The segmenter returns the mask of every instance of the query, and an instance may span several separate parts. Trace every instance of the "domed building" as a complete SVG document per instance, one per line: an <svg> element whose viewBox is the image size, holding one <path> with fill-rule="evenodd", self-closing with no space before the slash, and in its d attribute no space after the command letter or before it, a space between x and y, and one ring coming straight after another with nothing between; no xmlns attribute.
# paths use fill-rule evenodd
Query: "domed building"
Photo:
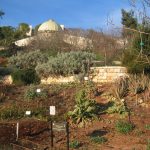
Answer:
<svg viewBox="0 0 150 150"><path fill-rule="evenodd" d="M60 31L64 30L64 26L62 25L60 25L53 20L49 20L45 22L40 25L38 29L38 32L53 31Z"/></svg>
<svg viewBox="0 0 150 150"><path fill-rule="evenodd" d="M42 40L45 39L51 39L54 34L52 33L59 32L64 34L60 34L60 36L64 42L68 44L73 45L82 49L86 49L86 48L89 44L92 45L92 41L90 39L77 35L73 35L73 33L68 30L64 28L64 25L60 25L53 20L49 20L43 23L39 26L38 31L35 35L32 36L32 28L30 25L30 30L27 34L29 37L19 40L15 41L15 45L19 46L19 47L23 46L27 46L30 45L31 42L37 39L39 40L42 39ZM66 30L64 31L66 32L60 32L62 31Z"/></svg>

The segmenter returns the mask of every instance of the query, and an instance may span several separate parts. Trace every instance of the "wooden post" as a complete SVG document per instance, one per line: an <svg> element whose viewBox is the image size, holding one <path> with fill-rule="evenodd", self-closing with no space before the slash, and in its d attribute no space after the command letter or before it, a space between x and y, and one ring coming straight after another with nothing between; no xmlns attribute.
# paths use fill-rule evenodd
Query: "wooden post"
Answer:
<svg viewBox="0 0 150 150"><path fill-rule="evenodd" d="M19 122L17 122L16 127L16 141L18 141L19 133Z"/></svg>
<svg viewBox="0 0 150 150"><path fill-rule="evenodd" d="M53 147L53 121L51 121L51 147Z"/></svg>
<svg viewBox="0 0 150 150"><path fill-rule="evenodd" d="M67 150L69 150L69 124L70 123L66 122L66 130L67 142Z"/></svg>

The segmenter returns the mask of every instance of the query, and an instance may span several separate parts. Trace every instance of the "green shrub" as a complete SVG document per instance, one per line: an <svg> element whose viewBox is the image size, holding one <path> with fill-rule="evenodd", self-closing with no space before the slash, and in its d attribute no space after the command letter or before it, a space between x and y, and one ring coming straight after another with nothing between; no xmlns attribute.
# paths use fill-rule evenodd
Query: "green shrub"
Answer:
<svg viewBox="0 0 150 150"><path fill-rule="evenodd" d="M130 132L134 129L134 125L128 122L123 121L119 120L121 121L117 121L115 125L115 127L116 131L117 131L123 134L126 134Z"/></svg>
<svg viewBox="0 0 150 150"><path fill-rule="evenodd" d="M109 114L117 113L121 115L123 114L126 114L128 112L126 107L124 103L122 102L119 103L111 101L113 102L111 103L112 105L105 111Z"/></svg>
<svg viewBox="0 0 150 150"><path fill-rule="evenodd" d="M76 99L76 103L75 108L73 111L69 111L68 114L68 115L73 122L74 123L81 127L86 126L84 125L90 121L92 121L92 119L97 118L97 111L96 102L93 100L88 99L87 97L87 93L83 90L81 90L77 95Z"/></svg>
<svg viewBox="0 0 150 150"><path fill-rule="evenodd" d="M38 98L47 98L48 96L48 92L47 91L43 89L41 92L37 93L36 89L37 91L37 87L32 85L30 86L29 86L25 92L24 97L26 98L24 99L31 100Z"/></svg>
<svg viewBox="0 0 150 150"><path fill-rule="evenodd" d="M69 145L70 148L76 149L80 147L80 142L79 142L76 140L75 140L69 143Z"/></svg>
<svg viewBox="0 0 150 150"><path fill-rule="evenodd" d="M33 68L35 68L39 62L39 64L41 64L47 62L48 58L48 56L44 53L43 53L39 50L35 50L37 51L24 52L26 53L22 52L17 53L17 55L15 55L11 57L10 57L8 61L10 65L14 65L22 69Z"/></svg>
<svg viewBox="0 0 150 150"><path fill-rule="evenodd" d="M91 136L91 141L98 144L102 144L106 142L107 142L107 138L99 136L93 136L92 138Z"/></svg>
<svg viewBox="0 0 150 150"><path fill-rule="evenodd" d="M150 130L150 124L146 124L145 127L147 130Z"/></svg>
<svg viewBox="0 0 150 150"><path fill-rule="evenodd" d="M23 107L21 107L15 104L12 104L12 106L0 108L0 118L1 120L5 120L20 119L28 116L25 115L25 113L29 108L27 106ZM30 117L41 119L47 118L46 117L46 108L40 107L36 108L30 108L31 112L31 116Z"/></svg>
<svg viewBox="0 0 150 150"><path fill-rule="evenodd" d="M16 70L11 74L13 81L14 84L26 84L24 85L31 84L36 84L40 82L40 80L38 76L35 71L36 70L30 69L26 69L22 70L24 69L18 70L19 69Z"/></svg>
<svg viewBox="0 0 150 150"><path fill-rule="evenodd" d="M24 108L16 107L16 105L12 105L11 107L6 107L5 109L5 107L1 109L0 110L0 116L1 120L18 119L23 118L25 113L26 112L22 109Z"/></svg>
<svg viewBox="0 0 150 150"><path fill-rule="evenodd" d="M83 51L70 51L72 52L62 53L58 53L56 57L50 57L47 63L42 64L38 64L38 66L36 68L37 73L41 75L41 76L58 75L62 75L64 76L77 74L82 73L86 74L89 70L89 65L90 67L91 62L95 57L96 56L92 53L87 52Z"/></svg>

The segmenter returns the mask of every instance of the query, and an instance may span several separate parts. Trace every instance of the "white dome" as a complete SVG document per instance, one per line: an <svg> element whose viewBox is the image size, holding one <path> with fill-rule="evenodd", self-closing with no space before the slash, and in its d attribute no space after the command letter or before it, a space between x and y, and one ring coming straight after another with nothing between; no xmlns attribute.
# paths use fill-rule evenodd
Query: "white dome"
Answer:
<svg viewBox="0 0 150 150"><path fill-rule="evenodd" d="M61 26L54 21L53 20L49 20L45 22L39 26L38 31L61 31L62 30Z"/></svg>

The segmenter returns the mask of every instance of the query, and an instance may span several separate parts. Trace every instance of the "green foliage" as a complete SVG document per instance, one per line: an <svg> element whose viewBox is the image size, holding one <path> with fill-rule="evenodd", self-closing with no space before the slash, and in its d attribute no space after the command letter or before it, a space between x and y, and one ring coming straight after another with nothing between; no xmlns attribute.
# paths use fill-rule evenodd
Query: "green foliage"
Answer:
<svg viewBox="0 0 150 150"><path fill-rule="evenodd" d="M147 130L150 130L150 124L146 124L145 127Z"/></svg>
<svg viewBox="0 0 150 150"><path fill-rule="evenodd" d="M127 108L124 103L125 102L119 102L121 103L113 102L112 100L112 106L109 107L106 111L106 112L110 114L117 113L121 115L123 115L127 113Z"/></svg>
<svg viewBox="0 0 150 150"><path fill-rule="evenodd" d="M147 145L146 150L150 150L150 140L148 140L148 144Z"/></svg>
<svg viewBox="0 0 150 150"><path fill-rule="evenodd" d="M89 122L87 121L91 121L95 118L97 118L97 114L96 116L97 111L96 102L93 100L88 99L87 96L87 92L86 94L85 90L81 90L77 95L76 100L76 104L73 111L69 111L68 114L68 115L73 122L74 123L78 125L80 127L86 126L84 125L87 123Z"/></svg>
<svg viewBox="0 0 150 150"><path fill-rule="evenodd" d="M78 149L80 146L80 142L76 140L72 141L70 144L69 142L69 147L74 149Z"/></svg>
<svg viewBox="0 0 150 150"><path fill-rule="evenodd" d="M129 12L123 9L121 10L122 12L122 24L126 26L127 27L129 27L133 29L136 29L137 25L137 18L134 17L134 11L130 10Z"/></svg>
<svg viewBox="0 0 150 150"><path fill-rule="evenodd" d="M16 71L15 69L11 75L13 80L14 85L15 84L26 84L24 85L31 84L36 84L40 82L40 80L34 69L21 69L19 70L18 68Z"/></svg>
<svg viewBox="0 0 150 150"><path fill-rule="evenodd" d="M48 93L47 90L43 89L42 90L41 92L37 93L36 89L37 91L37 87L32 85L30 85L25 92L24 96L25 98L25 99L29 100L33 100L37 98L42 98L43 99L48 97Z"/></svg>
<svg viewBox="0 0 150 150"><path fill-rule="evenodd" d="M20 31L25 33L29 31L29 29L30 29L28 24L26 23L20 23L18 28Z"/></svg>
<svg viewBox="0 0 150 150"><path fill-rule="evenodd" d="M18 50L19 51L23 49L21 47L17 47L14 43L10 43L10 44L6 46L8 47L4 49L6 50L1 50L0 53L0 57L9 57L16 54Z"/></svg>
<svg viewBox="0 0 150 150"><path fill-rule="evenodd" d="M12 105L11 107L5 107L1 109L0 110L0 116L1 120L15 119L19 119L24 117L25 112L22 107L21 109L20 107L16 108L16 105Z"/></svg>
<svg viewBox="0 0 150 150"><path fill-rule="evenodd" d="M122 64L127 67L129 73L136 74L141 73L145 72L144 73L148 74L150 71L150 66L148 62L147 63L147 59L149 59L149 56L144 55L146 56L143 55L145 54L139 55L139 50L138 50L134 48L128 48L124 53L122 61Z"/></svg>
<svg viewBox="0 0 150 150"><path fill-rule="evenodd" d="M102 144L106 142L107 142L107 138L99 136L93 136L92 138L91 136L91 141L98 144Z"/></svg>
<svg viewBox="0 0 150 150"><path fill-rule="evenodd" d="M34 33L35 36L38 32L38 28L39 28L41 24L39 24L35 26L33 31Z"/></svg>
<svg viewBox="0 0 150 150"><path fill-rule="evenodd" d="M16 54L18 55L10 57L9 60L8 59L10 65L14 65L22 69L33 68L37 66L37 64L42 64L46 62L47 62L48 59L46 54L45 54L38 50L35 51L27 52L26 53L20 52Z"/></svg>
<svg viewBox="0 0 150 150"><path fill-rule="evenodd" d="M36 68L37 73L41 75L41 76L58 75L65 75L63 76L77 74L82 73L86 73L88 72L88 68L90 64L90 63L94 58L94 54L88 52L82 51L72 51L70 52L64 53L60 53L56 56L58 57L50 57L47 63L42 64L38 64L38 66Z"/></svg>
<svg viewBox="0 0 150 150"><path fill-rule="evenodd" d="M4 107L0 108L0 120L10 120L19 119L27 117L25 114L25 112L29 109L26 105L25 107L19 106L15 104L12 104L12 105L8 107ZM31 112L31 116L30 117L41 119L47 118L46 117L46 108L40 107L36 108L30 108Z"/></svg>
<svg viewBox="0 0 150 150"><path fill-rule="evenodd" d="M142 18L143 23L138 22L138 19L134 17L134 13L133 11L127 12L124 10L122 10L122 24L129 28L139 30L142 32L146 32L143 34L144 33L140 34L140 33L129 30L124 30L123 33L125 37L128 41L128 44L124 52L123 60L123 64L127 67L129 72L132 73L141 73L144 71L145 73L149 73L150 71L149 59L150 59L149 53L150 45L150 34L149 36L150 30L150 24L148 19L144 18ZM149 34L144 34L147 33ZM143 43L142 45L140 44Z"/></svg>
<svg viewBox="0 0 150 150"><path fill-rule="evenodd" d="M14 38L15 28L14 28L10 26L3 26L5 27L0 27L0 45L4 46L8 46L9 45L14 41Z"/></svg>
<svg viewBox="0 0 150 150"><path fill-rule="evenodd" d="M116 131L118 131L118 132L123 134L127 134L133 130L134 129L134 125L128 122L119 120L119 121L116 122L115 127Z"/></svg>

